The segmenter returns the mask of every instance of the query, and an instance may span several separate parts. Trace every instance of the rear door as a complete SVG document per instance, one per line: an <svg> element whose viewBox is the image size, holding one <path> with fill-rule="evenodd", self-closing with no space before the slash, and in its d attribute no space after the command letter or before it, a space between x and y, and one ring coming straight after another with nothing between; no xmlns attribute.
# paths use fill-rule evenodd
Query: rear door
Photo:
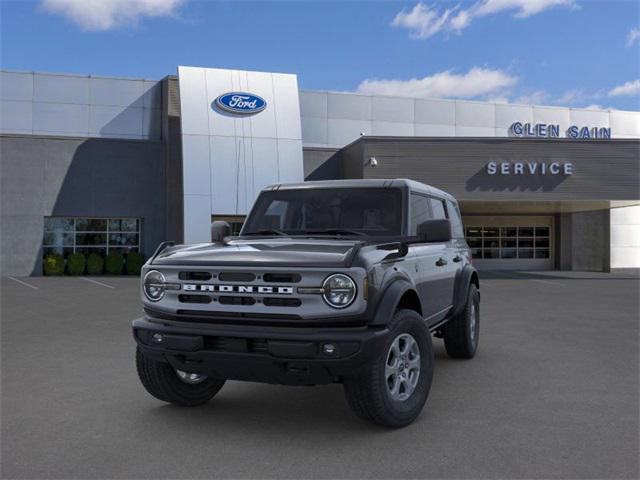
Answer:
<svg viewBox="0 0 640 480"><path fill-rule="evenodd" d="M415 282L423 307L424 318L437 319L450 303L448 273L445 267L448 262L440 260L447 257L447 245L436 243L416 243L411 245L407 259L407 267L412 269L411 273L415 275ZM409 235L414 237L417 233L417 226L421 223L434 217L429 196L411 192L410 198L410 226Z"/></svg>
<svg viewBox="0 0 640 480"><path fill-rule="evenodd" d="M443 315L447 313L447 309L452 306L453 302L454 291L456 275L459 267L462 263L454 239L449 242L438 244L440 248L438 257L435 263L438 274L437 276L439 297L437 313ZM434 219L449 219L452 223L452 235L453 233L453 221L449 217L445 201L439 198L431 197L430 201L432 213Z"/></svg>

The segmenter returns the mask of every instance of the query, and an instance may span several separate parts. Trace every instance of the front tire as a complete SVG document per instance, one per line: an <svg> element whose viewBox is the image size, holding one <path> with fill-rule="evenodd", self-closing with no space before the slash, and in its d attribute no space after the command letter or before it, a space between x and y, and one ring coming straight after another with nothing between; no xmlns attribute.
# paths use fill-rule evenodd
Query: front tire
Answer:
<svg viewBox="0 0 640 480"><path fill-rule="evenodd" d="M142 384L151 395L162 401L182 406L198 406L207 402L217 394L224 384L226 380L220 380L179 371L175 370L169 363L156 361L147 357L137 347L136 354L136 363L138 375Z"/></svg>
<svg viewBox="0 0 640 480"><path fill-rule="evenodd" d="M469 359L474 357L478 346L480 321L479 292L475 285L471 284L468 291L468 295L465 307L461 313L456 317L450 320L444 327L444 343L448 355L454 358L464 358Z"/></svg>
<svg viewBox="0 0 640 480"><path fill-rule="evenodd" d="M375 423L394 428L402 427L412 423L422 410L429 393L433 376L434 356L430 334L423 320L418 313L412 310L400 310L394 315L389 337L380 355L357 375L344 379L344 387L347 400L352 410L360 417Z"/></svg>

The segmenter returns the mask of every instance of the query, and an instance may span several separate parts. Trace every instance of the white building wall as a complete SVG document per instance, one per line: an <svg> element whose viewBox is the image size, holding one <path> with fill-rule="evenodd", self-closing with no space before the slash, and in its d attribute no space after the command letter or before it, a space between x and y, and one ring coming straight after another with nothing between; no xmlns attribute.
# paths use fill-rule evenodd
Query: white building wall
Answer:
<svg viewBox="0 0 640 480"><path fill-rule="evenodd" d="M184 243L208 242L211 215L245 215L261 189L270 184L303 181L302 137L297 79L296 75L286 74L189 67L178 68L180 89L184 190ZM222 94L239 91L261 96L267 103L266 109L251 115L236 115L220 111L213 104L216 98Z"/></svg>
<svg viewBox="0 0 640 480"><path fill-rule="evenodd" d="M610 213L611 249L611 268L640 268L640 206L635 206L615 208L611 209Z"/></svg>
<svg viewBox="0 0 640 480"><path fill-rule="evenodd" d="M461 100L426 99L369 95L336 92L300 91L300 105L303 145L310 146L340 148L357 139L360 134L382 136L492 137L509 137L509 127L515 122L557 124L562 138L570 125L604 128L611 128L611 138L640 138L640 112L631 112L612 110L593 110L546 106L522 105Z"/></svg>
<svg viewBox="0 0 640 480"><path fill-rule="evenodd" d="M159 82L140 79L114 78L59 74L5 71L0 71L0 133L76 137L114 138L148 140L159 140L161 136L161 86Z"/></svg>

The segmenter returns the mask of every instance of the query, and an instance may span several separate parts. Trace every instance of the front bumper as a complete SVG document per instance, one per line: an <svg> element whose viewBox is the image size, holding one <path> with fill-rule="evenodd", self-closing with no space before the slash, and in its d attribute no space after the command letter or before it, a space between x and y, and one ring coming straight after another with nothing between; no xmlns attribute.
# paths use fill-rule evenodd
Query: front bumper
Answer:
<svg viewBox="0 0 640 480"><path fill-rule="evenodd" d="M240 325L198 325L167 321L146 316L133 321L133 334L139 348L145 355L160 361L169 362L175 369L204 374L216 378L294 385L308 385L338 382L344 377L355 374L366 364L378 356L389 333L388 329L364 327L350 328L316 328L260 327Z"/></svg>

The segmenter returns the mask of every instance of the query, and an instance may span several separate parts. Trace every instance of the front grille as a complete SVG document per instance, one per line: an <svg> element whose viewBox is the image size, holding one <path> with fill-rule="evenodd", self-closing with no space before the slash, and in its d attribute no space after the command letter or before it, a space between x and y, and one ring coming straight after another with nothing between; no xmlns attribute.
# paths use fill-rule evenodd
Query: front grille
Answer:
<svg viewBox="0 0 640 480"><path fill-rule="evenodd" d="M268 340L259 338L218 337L206 336L204 338L204 348L207 350L211 350L220 352L241 353L247 353L268 354Z"/></svg>
<svg viewBox="0 0 640 480"><path fill-rule="evenodd" d="M220 296L218 299L220 304L225 305L253 305L257 302L253 297L237 296Z"/></svg>
<svg viewBox="0 0 640 480"><path fill-rule="evenodd" d="M212 299L209 295L192 295L182 294L178 296L179 302L185 303L206 304L211 303Z"/></svg>
<svg viewBox="0 0 640 480"><path fill-rule="evenodd" d="M296 273L265 273L263 276L264 281L268 283L297 283L301 281L301 275Z"/></svg>
<svg viewBox="0 0 640 480"><path fill-rule="evenodd" d="M240 272L220 272L219 277L220 281L231 282L252 282L256 279L256 275L252 273Z"/></svg>
<svg viewBox="0 0 640 480"><path fill-rule="evenodd" d="M198 281L206 281L211 279L213 275L209 272L205 272L198 271L194 272L179 272L179 279L183 280Z"/></svg>
<svg viewBox="0 0 640 480"><path fill-rule="evenodd" d="M297 298L276 298L268 297L263 299L263 303L265 306L276 307L299 307L301 304L301 300Z"/></svg>
<svg viewBox="0 0 640 480"><path fill-rule="evenodd" d="M221 320L234 318L263 319L267 320L271 319L276 320L299 320L302 318L298 315L292 314L270 314L243 312L202 311L200 310L185 310L181 309L176 312L177 315L187 317L185 318L178 318L176 320L193 321ZM153 313L154 317L158 314L149 309L145 309ZM161 314L159 318L163 318Z"/></svg>

